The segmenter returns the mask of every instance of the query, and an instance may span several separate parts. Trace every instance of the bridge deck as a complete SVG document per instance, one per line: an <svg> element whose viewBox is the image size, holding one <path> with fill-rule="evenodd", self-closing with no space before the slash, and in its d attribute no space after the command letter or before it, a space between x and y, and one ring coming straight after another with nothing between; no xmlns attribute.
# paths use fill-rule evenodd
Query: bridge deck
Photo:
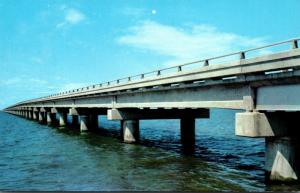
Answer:
<svg viewBox="0 0 300 193"><path fill-rule="evenodd" d="M153 77L146 77L142 73L138 80L129 77L125 82L118 80L109 82L105 85L101 84L65 92L49 96L22 102L8 108L19 107L82 107L113 108L215 108L248 109L250 104L246 97L254 97L253 93L255 90L255 101L259 110L300 110L300 104L296 100L300 95L300 91L298 86L291 86L299 83L300 49L292 49L288 51L247 59L244 58L244 52L240 52L242 56L240 60L225 64L205 66L200 66L194 69L183 71L182 68L184 65L175 67L179 71L168 74L164 74L162 70L155 71L156 75ZM277 85L290 85L287 89L296 91L288 104L281 100L279 96L272 100L272 95L285 88L281 87L275 87ZM287 98L287 92L281 92L281 98ZM271 84L276 90L264 88ZM280 73L267 73L271 71L277 71Z"/></svg>

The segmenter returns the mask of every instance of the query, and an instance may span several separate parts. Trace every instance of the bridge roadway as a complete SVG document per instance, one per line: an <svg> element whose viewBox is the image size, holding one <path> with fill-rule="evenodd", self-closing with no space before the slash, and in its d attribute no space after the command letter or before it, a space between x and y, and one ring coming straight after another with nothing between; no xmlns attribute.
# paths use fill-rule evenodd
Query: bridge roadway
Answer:
<svg viewBox="0 0 300 193"><path fill-rule="evenodd" d="M98 115L107 115L108 120L121 120L121 133L125 142L130 143L139 142L139 120L146 119L181 119L181 143L190 150L195 146L195 118L209 118L209 108L238 109L245 110L236 114L235 135L247 137L264 137L266 142L266 160L265 165L267 180L274 181L299 181L300 174L299 147L299 125L297 121L300 109L300 50L298 46L298 38L274 44L217 57L193 62L151 72L60 93L36 99L24 101L4 109L5 112L36 120L42 123L67 125L67 114L72 115L72 124L77 124L80 119L80 130L84 132L98 127ZM292 49L251 58L246 57L249 53L285 44L292 45ZM239 56L239 60L211 66L211 62L231 56ZM56 113L60 119L57 124Z"/></svg>

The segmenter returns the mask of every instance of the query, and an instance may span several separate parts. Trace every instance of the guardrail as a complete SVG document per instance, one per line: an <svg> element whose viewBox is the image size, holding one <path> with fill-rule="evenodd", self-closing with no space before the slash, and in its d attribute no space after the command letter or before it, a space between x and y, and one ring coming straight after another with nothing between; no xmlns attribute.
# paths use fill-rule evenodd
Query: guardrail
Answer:
<svg viewBox="0 0 300 193"><path fill-rule="evenodd" d="M193 65L191 64L202 63L204 67L205 66L209 66L211 61L218 59L225 58L231 56L238 55L240 60L246 59L246 53L248 53L254 51L272 47L289 43L291 44L291 49L297 49L298 47L298 42L300 38L294 38L292 39L263 46L245 50L215 57L199 60L174 66L161 69L148 72L135 75L118 79L89 86L62 92L44 97L37 98L32 100L29 100L18 103L15 105L31 102L38 100L45 99L50 99L53 97L61 96L70 94L81 93L85 91L89 91L94 89L117 85L121 84L122 82L127 83L131 81L135 78L139 78L137 79L142 80L147 76L145 75L149 75L153 74L155 76L149 76L152 77L158 77L162 75L162 72L169 70L175 69L178 72L182 72L184 66Z"/></svg>

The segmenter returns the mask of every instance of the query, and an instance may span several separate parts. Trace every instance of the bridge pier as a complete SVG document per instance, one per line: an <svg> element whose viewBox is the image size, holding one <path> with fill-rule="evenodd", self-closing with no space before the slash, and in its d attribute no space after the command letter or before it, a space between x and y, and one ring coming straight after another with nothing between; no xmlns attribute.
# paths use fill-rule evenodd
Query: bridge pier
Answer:
<svg viewBox="0 0 300 193"><path fill-rule="evenodd" d="M90 124L90 120L87 114L87 112L82 113L79 109L75 108L70 108L69 111L69 115L73 116L72 117L72 125L77 125L78 121L78 117L79 117L80 123L80 132L87 132L89 130Z"/></svg>
<svg viewBox="0 0 300 193"><path fill-rule="evenodd" d="M75 121L74 124L76 124L77 117L79 116L80 118L80 131L82 132L91 131L98 128L99 127L98 122L98 115L106 113L106 111L105 109L101 109L93 108L95 109L81 108L71 108L69 109L69 113L72 117L72 121L73 119Z"/></svg>
<svg viewBox="0 0 300 193"><path fill-rule="evenodd" d="M300 157L299 153L300 151L300 147L299 142L300 138L290 137L266 137L266 157L265 161L266 177L266 182L273 181L292 181L299 180L300 176Z"/></svg>
<svg viewBox="0 0 300 193"><path fill-rule="evenodd" d="M122 126L123 140L126 143L135 143L139 141L139 120L125 120L121 121Z"/></svg>
<svg viewBox="0 0 300 193"><path fill-rule="evenodd" d="M44 122L45 124L45 117L44 112L39 111L38 114L38 121L43 124Z"/></svg>
<svg viewBox="0 0 300 193"><path fill-rule="evenodd" d="M77 126L79 122L78 121L78 115L71 115L72 117L72 126Z"/></svg>
<svg viewBox="0 0 300 193"><path fill-rule="evenodd" d="M89 121L89 117L86 115L80 115L80 130L81 132L85 132L89 130L89 124L90 126Z"/></svg>
<svg viewBox="0 0 300 193"><path fill-rule="evenodd" d="M124 142L133 143L139 141L139 120L146 119L144 120L151 119L181 119L181 143L182 141L184 151L188 153L189 152L194 151L195 143L195 118L209 118L209 109L140 109L134 108L132 109L109 109L107 112L107 116L108 120L121 120L121 130Z"/></svg>
<svg viewBox="0 0 300 193"><path fill-rule="evenodd" d="M93 128L94 130L98 129L99 125L98 124L98 114L97 114L93 112L90 114L89 115L90 126L92 130Z"/></svg>
<svg viewBox="0 0 300 193"><path fill-rule="evenodd" d="M33 120L37 120L38 118L38 112L37 111L33 111Z"/></svg>
<svg viewBox="0 0 300 193"><path fill-rule="evenodd" d="M80 131L83 132L90 131L94 130L98 128L98 115L94 113L92 113L90 114L80 115Z"/></svg>
<svg viewBox="0 0 300 193"><path fill-rule="evenodd" d="M50 125L55 123L56 122L56 118L55 114L50 112L51 111L47 111L46 113L47 123L48 124Z"/></svg>
<svg viewBox="0 0 300 193"><path fill-rule="evenodd" d="M67 125L67 113L63 112L58 112L59 120L59 126L61 126L62 127Z"/></svg>
<svg viewBox="0 0 300 193"><path fill-rule="evenodd" d="M28 110L28 119L30 119L31 121L32 117L32 111L30 110Z"/></svg>
<svg viewBox="0 0 300 193"><path fill-rule="evenodd" d="M294 126L298 125L296 120L299 119L299 113L283 112L264 113L258 112L247 112L243 113L236 113L236 135L247 137L265 137L265 162L266 180L267 182L276 181L299 181L300 175L300 154L299 156L300 148L299 142L300 138L300 131Z"/></svg>
<svg viewBox="0 0 300 193"><path fill-rule="evenodd" d="M180 119L180 125L181 141L184 152L189 153L193 153L195 149L195 118L193 117L184 117Z"/></svg>

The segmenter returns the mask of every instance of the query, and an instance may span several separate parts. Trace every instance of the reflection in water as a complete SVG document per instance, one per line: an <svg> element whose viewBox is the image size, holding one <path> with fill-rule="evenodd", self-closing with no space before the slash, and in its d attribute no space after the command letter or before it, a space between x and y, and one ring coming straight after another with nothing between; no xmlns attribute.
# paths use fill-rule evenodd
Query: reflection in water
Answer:
<svg viewBox="0 0 300 193"><path fill-rule="evenodd" d="M214 110L211 114L211 119L199 119L196 123L196 142L194 147L183 147L180 142L179 120L141 121L140 126L140 145L124 144L120 139L120 127L119 122L110 122L101 117L99 121L100 127L96 133L90 133L80 134L76 128L62 128L50 127L0 112L0 190L108 190L143 190L214 191L229 190L240 191L244 190L251 191L276 190L300 190L299 186L276 185L268 186L264 185L264 139L248 139L234 136L234 111Z"/></svg>

